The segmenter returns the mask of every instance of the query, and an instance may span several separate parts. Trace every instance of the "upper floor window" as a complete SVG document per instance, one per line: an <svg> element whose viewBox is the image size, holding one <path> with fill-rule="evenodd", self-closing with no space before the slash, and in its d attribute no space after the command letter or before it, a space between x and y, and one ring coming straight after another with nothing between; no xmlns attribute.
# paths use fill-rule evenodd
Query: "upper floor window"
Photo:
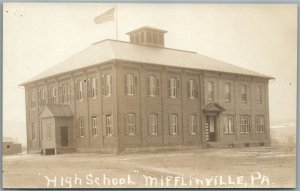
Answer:
<svg viewBox="0 0 300 191"><path fill-rule="evenodd" d="M79 118L79 131L80 137L84 137L84 118Z"/></svg>
<svg viewBox="0 0 300 191"><path fill-rule="evenodd" d="M178 119L177 115L173 114L171 114L170 117L169 121L170 127L170 134L177 134L178 132Z"/></svg>
<svg viewBox="0 0 300 191"><path fill-rule="evenodd" d="M242 102L247 102L247 87L244 83L241 88L241 97L242 95L241 99L242 97Z"/></svg>
<svg viewBox="0 0 300 191"><path fill-rule="evenodd" d="M179 83L177 79L175 78L169 78L169 97L174 98L178 97L177 96L177 89L179 85Z"/></svg>
<svg viewBox="0 0 300 191"><path fill-rule="evenodd" d="M112 75L110 74L106 74L108 75L104 75L102 78L102 94L105 96L110 96L112 93Z"/></svg>
<svg viewBox="0 0 300 191"><path fill-rule="evenodd" d="M260 115L256 115L255 117L255 121L256 133L264 133L265 131L265 120L264 116Z"/></svg>
<svg viewBox="0 0 300 191"><path fill-rule="evenodd" d="M40 89L38 97L39 97L39 107L41 107L45 106L46 102L46 96L45 89Z"/></svg>
<svg viewBox="0 0 300 191"><path fill-rule="evenodd" d="M257 103L262 103L262 86L260 85L258 86L257 87Z"/></svg>
<svg viewBox="0 0 300 191"><path fill-rule="evenodd" d="M59 88L60 99L60 103L62 104L66 104L70 103L71 92L71 88L69 83L63 83ZM82 92L81 94L81 99L82 97Z"/></svg>
<svg viewBox="0 0 300 191"><path fill-rule="evenodd" d="M92 136L97 136L97 117L95 116L93 116L91 120L92 126Z"/></svg>
<svg viewBox="0 0 300 191"><path fill-rule="evenodd" d="M149 131L151 135L157 135L158 133L158 115L156 114L150 114L149 119Z"/></svg>
<svg viewBox="0 0 300 191"><path fill-rule="evenodd" d="M57 102L56 103L57 97L57 88L55 87L51 87L50 90L49 94L51 95L49 96L50 98L49 102L50 100L50 104L56 104Z"/></svg>
<svg viewBox="0 0 300 191"><path fill-rule="evenodd" d="M231 100L231 84L229 83L225 83L225 101L230 102Z"/></svg>
<svg viewBox="0 0 300 191"><path fill-rule="evenodd" d="M233 134L234 132L234 117L231 115L225 115L224 118L224 134Z"/></svg>
<svg viewBox="0 0 300 191"><path fill-rule="evenodd" d="M198 91L197 82L194 80L188 80L188 98L190 99L194 99L198 97Z"/></svg>
<svg viewBox="0 0 300 191"><path fill-rule="evenodd" d="M131 136L132 136L136 134L136 119L135 114L128 114L127 117L128 135Z"/></svg>
<svg viewBox="0 0 300 191"><path fill-rule="evenodd" d="M190 130L190 134L196 134L197 128L197 120L196 115L191 115L190 117L189 115L189 120Z"/></svg>
<svg viewBox="0 0 300 191"><path fill-rule="evenodd" d="M159 95L160 91L160 79L158 77L154 76L149 76L148 91L148 95L153 97Z"/></svg>
<svg viewBox="0 0 300 191"><path fill-rule="evenodd" d="M214 83L212 82L208 82L208 100L214 100Z"/></svg>
<svg viewBox="0 0 300 191"><path fill-rule="evenodd" d="M98 88L97 83L97 78L95 77L91 78L89 80L90 83L89 92L90 99L91 98L93 99L96 98L97 94L97 86Z"/></svg>
<svg viewBox="0 0 300 191"><path fill-rule="evenodd" d="M242 115L241 117L240 115L240 133L249 133L250 131L250 117L246 115Z"/></svg>
<svg viewBox="0 0 300 191"><path fill-rule="evenodd" d="M113 135L113 130L112 119L112 115L108 114L110 115L106 115L106 135L108 136Z"/></svg>
<svg viewBox="0 0 300 191"><path fill-rule="evenodd" d="M129 95L133 95L137 92L136 91L137 77L135 75L131 74L127 74L126 77L125 85L126 87L126 94Z"/></svg>
<svg viewBox="0 0 300 191"><path fill-rule="evenodd" d="M34 109L36 106L36 95L34 91L32 91L30 95L30 105L31 109Z"/></svg>

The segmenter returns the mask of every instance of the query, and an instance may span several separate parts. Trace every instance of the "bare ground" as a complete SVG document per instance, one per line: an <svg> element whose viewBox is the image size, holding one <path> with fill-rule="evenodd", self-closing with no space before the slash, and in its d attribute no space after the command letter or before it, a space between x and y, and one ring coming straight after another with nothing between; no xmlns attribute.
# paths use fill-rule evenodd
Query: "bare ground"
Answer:
<svg viewBox="0 0 300 191"><path fill-rule="evenodd" d="M117 155L109 154L87 153L77 153L47 156L37 155L24 155L4 156L2 173L3 177L3 188L79 188L138 187L160 187L165 188L174 187L204 187L213 188L217 187L228 188L247 188L251 187L278 188L282 187L287 188L291 188L295 187L296 177L296 164L295 149L291 149L286 147L251 147L247 148L215 149L184 150L178 151L151 152L124 154ZM151 186L149 180L144 177L153 177Z"/></svg>

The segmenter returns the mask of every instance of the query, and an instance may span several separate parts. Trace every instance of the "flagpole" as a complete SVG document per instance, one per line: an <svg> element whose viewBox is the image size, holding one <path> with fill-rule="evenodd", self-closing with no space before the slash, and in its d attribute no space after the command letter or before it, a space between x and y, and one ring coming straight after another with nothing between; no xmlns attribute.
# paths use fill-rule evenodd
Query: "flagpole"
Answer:
<svg viewBox="0 0 300 191"><path fill-rule="evenodd" d="M117 11L117 6L116 8L116 12L115 10L116 14L116 23L115 21L116 27L116 40L118 40L118 24Z"/></svg>

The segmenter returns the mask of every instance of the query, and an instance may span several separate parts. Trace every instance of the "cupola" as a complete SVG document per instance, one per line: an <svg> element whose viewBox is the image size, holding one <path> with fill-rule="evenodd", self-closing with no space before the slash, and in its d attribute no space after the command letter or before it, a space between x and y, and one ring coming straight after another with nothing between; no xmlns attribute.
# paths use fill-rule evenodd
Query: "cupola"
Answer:
<svg viewBox="0 0 300 191"><path fill-rule="evenodd" d="M146 27L142 27L127 33L130 37L130 41L131 43L147 45L153 46L164 47L164 34L168 32L166 31L152 27L148 27L148 26Z"/></svg>

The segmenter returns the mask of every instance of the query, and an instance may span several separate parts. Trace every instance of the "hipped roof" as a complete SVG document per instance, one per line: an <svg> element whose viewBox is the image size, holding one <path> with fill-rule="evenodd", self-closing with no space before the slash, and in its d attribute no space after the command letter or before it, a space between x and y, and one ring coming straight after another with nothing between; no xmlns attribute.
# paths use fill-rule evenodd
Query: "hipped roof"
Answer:
<svg viewBox="0 0 300 191"><path fill-rule="evenodd" d="M260 77L270 79L274 78L269 76L262 74L227 63L192 52L160 47L136 44L120 41L107 39L94 44L81 51L60 63L48 69L31 79L20 85L25 85L32 82L57 75L92 66L114 60L123 60L141 63L146 63L150 64L161 65L184 68L196 69L237 74Z"/></svg>

